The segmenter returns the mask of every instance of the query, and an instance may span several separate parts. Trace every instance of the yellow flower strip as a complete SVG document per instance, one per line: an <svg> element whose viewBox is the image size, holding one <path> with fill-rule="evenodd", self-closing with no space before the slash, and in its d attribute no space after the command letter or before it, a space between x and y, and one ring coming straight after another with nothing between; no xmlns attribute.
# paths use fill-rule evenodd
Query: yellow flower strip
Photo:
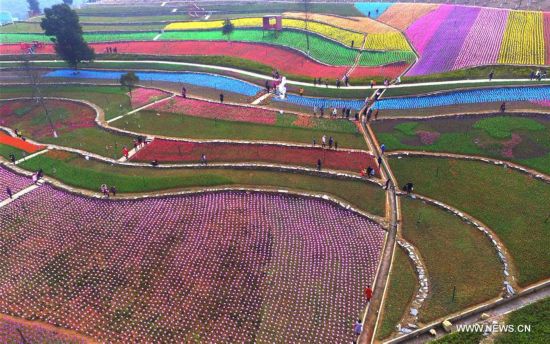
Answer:
<svg viewBox="0 0 550 344"><path fill-rule="evenodd" d="M542 12L524 11L511 11L509 15L499 55L498 62L502 64L544 65L545 59L545 47L543 31L543 21Z"/></svg>
<svg viewBox="0 0 550 344"><path fill-rule="evenodd" d="M401 32L389 32L387 33L378 33L368 34L366 40L364 50L395 50L410 51L412 50L409 44Z"/></svg>
<svg viewBox="0 0 550 344"><path fill-rule="evenodd" d="M370 18L364 17L342 17L323 14L309 13L309 19L315 21L344 29L368 34L373 33L397 32L398 30ZM305 19L306 17L305 13L301 12L286 12L282 14L286 18Z"/></svg>

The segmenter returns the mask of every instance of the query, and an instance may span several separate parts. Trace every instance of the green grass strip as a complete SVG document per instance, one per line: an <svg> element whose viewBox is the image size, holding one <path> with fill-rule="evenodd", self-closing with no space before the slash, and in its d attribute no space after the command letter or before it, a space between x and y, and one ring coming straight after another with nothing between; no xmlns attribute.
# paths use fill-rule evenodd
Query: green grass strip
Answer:
<svg viewBox="0 0 550 344"><path fill-rule="evenodd" d="M419 250L427 269L430 283L430 291L421 309L419 318L421 322L425 323L485 301L498 296L503 282L502 267L498 259L496 252L487 238L478 230L474 227L465 223L458 217L434 206L406 198L402 202L403 224L403 236ZM453 300L453 289L455 293Z"/></svg>
<svg viewBox="0 0 550 344"><path fill-rule="evenodd" d="M193 187L222 186L256 186L281 187L299 190L331 194L373 214L383 216L385 211L385 195L379 187L360 181L353 181L332 179L299 174L262 171L219 169L164 169L117 166L91 160L86 160L78 155L62 152L49 152L25 162L19 166L32 171L42 168L46 175L53 177L68 185L94 191L98 191L101 184L115 185L120 193L132 193L179 189Z"/></svg>
<svg viewBox="0 0 550 344"><path fill-rule="evenodd" d="M547 202L550 198L550 186L521 173L501 167L480 162L452 159L407 157L402 159L390 158L390 164L400 183L413 182L417 193L431 197L466 212L484 223L496 232L512 256L514 265L517 270L518 283L523 286L531 284L550 276L550 251L547 244L550 240L550 222ZM480 274L490 273L490 271L484 271Z"/></svg>

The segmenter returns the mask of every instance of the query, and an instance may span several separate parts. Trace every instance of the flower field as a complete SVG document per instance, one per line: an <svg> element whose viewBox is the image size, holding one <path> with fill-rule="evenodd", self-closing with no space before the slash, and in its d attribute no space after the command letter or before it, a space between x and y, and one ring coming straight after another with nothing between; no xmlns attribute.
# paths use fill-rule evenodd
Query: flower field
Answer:
<svg viewBox="0 0 550 344"><path fill-rule="evenodd" d="M208 162L258 162L315 167L318 159L321 159L325 168L350 171L356 173L370 166L378 172L376 159L369 153L362 151L353 151L337 150L308 147L295 147L278 145L219 143L202 143L156 139L151 143L137 152L131 159L137 161L151 161L156 158L159 162L181 162L198 163L203 153L207 155Z"/></svg>
<svg viewBox="0 0 550 344"><path fill-rule="evenodd" d="M367 17L352 17L348 18L339 16L315 13L308 13L309 19L318 22L323 23L352 31L368 34L373 33L378 33L395 32L397 30L389 26ZM284 12L283 16L287 18L296 18L304 20L307 15L303 12ZM355 42L354 46L359 47L360 42Z"/></svg>
<svg viewBox="0 0 550 344"><path fill-rule="evenodd" d="M7 343L11 344L22 343L21 335L22 333L27 343L45 343L68 344L83 344L91 342L77 337L81 337L72 334L60 333L58 329L51 326L41 326L33 323L13 320L3 316L0 320L0 337L3 343Z"/></svg>
<svg viewBox="0 0 550 344"><path fill-rule="evenodd" d="M42 107L38 104L29 100L11 100L0 102L0 125L15 129L19 129L25 136L29 136L35 139L39 139L52 136L52 132L47 118ZM60 134L76 130L77 129L95 127L95 118L96 114L93 109L83 104L74 102L59 100L46 100L48 111L56 129Z"/></svg>
<svg viewBox="0 0 550 344"><path fill-rule="evenodd" d="M546 47L545 61L547 65L550 64L550 12L544 12L543 15L544 35L545 49Z"/></svg>
<svg viewBox="0 0 550 344"><path fill-rule="evenodd" d="M374 106L375 109L385 110L392 109L398 110L423 108L461 104L498 102L529 101L539 101L550 100L550 86L534 87L525 87L510 87L467 90L461 91L443 92L431 95L411 97L384 98L376 102Z"/></svg>
<svg viewBox="0 0 550 344"><path fill-rule="evenodd" d="M386 24L400 30L404 31L413 23L418 19L428 13L438 8L441 5L435 4L413 3L395 3L382 13L377 19L378 21Z"/></svg>
<svg viewBox="0 0 550 344"><path fill-rule="evenodd" d="M163 343L207 340L214 342L305 342L314 337L320 342L350 342L353 338L351 324L364 308L362 290L374 277L384 237L383 229L364 217L325 201L277 194L225 192L131 201L114 201L86 198L66 193L45 185L0 209L0 225L3 229L0 238L10 250L1 254L4 268L0 272L0 312L29 319L36 319L79 332L102 342Z"/></svg>
<svg viewBox="0 0 550 344"><path fill-rule="evenodd" d="M10 146L29 153L33 153L42 149L43 149L43 146L36 145L27 141L23 141L22 139L15 137L10 136L2 131L0 131L0 144Z"/></svg>
<svg viewBox="0 0 550 344"><path fill-rule="evenodd" d="M142 88L138 88L132 91L132 107L137 108L141 107L145 105L167 97L170 95L169 93L161 90L155 89Z"/></svg>
<svg viewBox="0 0 550 344"><path fill-rule="evenodd" d="M307 107L312 107L317 106L318 108L323 107L327 111L334 107L338 109L345 108L350 108L354 110L360 110L364 105L364 100L335 99L325 98L307 97L288 94L286 98L282 100L278 98L273 98L273 101L283 101L292 103Z"/></svg>
<svg viewBox="0 0 550 344"><path fill-rule="evenodd" d="M32 180L30 178L16 174L0 166L0 185L2 188L0 191L0 202L8 198L6 191L7 186L12 190L13 194L14 194L26 188L32 184Z"/></svg>
<svg viewBox="0 0 550 344"><path fill-rule="evenodd" d="M496 64L498 58L503 36L507 21L509 12L508 10L492 9L482 8L480 12L465 40L452 69L457 69L471 67L481 65L485 65Z"/></svg>
<svg viewBox="0 0 550 344"><path fill-rule="evenodd" d="M406 34L412 44L421 57L423 56L424 50L433 36L437 31L442 22L448 17L454 7L450 5L440 5L438 8L421 17L407 28Z"/></svg>
<svg viewBox="0 0 550 344"><path fill-rule="evenodd" d="M543 20L541 12L518 11L511 11L508 20L502 43L498 62L505 64L519 64L542 65L545 63L545 53L543 27Z"/></svg>
<svg viewBox="0 0 550 344"><path fill-rule="evenodd" d="M179 114L183 114L191 116L224 120L247 122L271 125L275 124L277 120L277 113L272 110L266 110L259 108L251 108L242 106L230 105L220 103L180 97L178 96L166 101L155 104L146 109L149 110Z"/></svg>
<svg viewBox="0 0 550 344"><path fill-rule="evenodd" d="M421 52L421 58L406 75L423 75L435 73L439 73L451 70L460 51L464 41L480 10L480 7L452 6L450 10L441 23ZM441 6L440 9L445 9L445 6Z"/></svg>
<svg viewBox="0 0 550 344"><path fill-rule="evenodd" d="M255 96L262 88L250 83L237 79L214 74L189 72L172 73L154 72L136 72L135 74L143 81L153 80L192 84L198 86L214 88L219 90L232 92L249 96ZM49 77L62 78L103 79L118 80L124 72L114 71L106 71L80 70L76 76L72 70L62 69L49 72L44 76Z"/></svg>

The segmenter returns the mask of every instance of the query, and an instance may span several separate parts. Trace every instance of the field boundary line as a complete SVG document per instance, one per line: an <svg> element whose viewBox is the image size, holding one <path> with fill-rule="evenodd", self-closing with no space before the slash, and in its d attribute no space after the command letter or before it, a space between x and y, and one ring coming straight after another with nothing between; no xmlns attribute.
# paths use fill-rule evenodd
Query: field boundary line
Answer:
<svg viewBox="0 0 550 344"><path fill-rule="evenodd" d="M48 152L49 149L46 146L46 148L29 155L20 159L16 161L15 162L16 165L21 163L22 162L29 160L37 156Z"/></svg>

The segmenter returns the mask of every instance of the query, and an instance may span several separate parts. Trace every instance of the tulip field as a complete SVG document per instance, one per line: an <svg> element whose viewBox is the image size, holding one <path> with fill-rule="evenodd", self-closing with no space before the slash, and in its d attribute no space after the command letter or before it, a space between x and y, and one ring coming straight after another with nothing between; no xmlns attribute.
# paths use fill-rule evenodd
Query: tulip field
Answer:
<svg viewBox="0 0 550 344"><path fill-rule="evenodd" d="M10 171L0 167L0 185L10 188L14 194L24 189L32 184L31 179L27 177L21 176ZM5 189L0 191L0 202L8 198L8 196Z"/></svg>
<svg viewBox="0 0 550 344"><path fill-rule="evenodd" d="M15 255L2 253L3 267L0 272L0 311L5 314L38 320L77 331L101 342L189 342L198 340L216 342L278 342L285 341L302 342L314 337L320 342L349 342L353 336L349 328L363 308L362 289L373 280L385 232L370 220L323 200L264 193L222 192L129 201L113 201L75 196L45 185L0 209L1 240Z"/></svg>
<svg viewBox="0 0 550 344"><path fill-rule="evenodd" d="M374 157L365 151L357 151L329 149L324 149L320 147L308 147L256 144L221 143L176 141L156 139L131 158L135 161L151 161L155 159L161 162L181 162L198 163L202 154L206 153L208 162L212 163L235 162L248 162L271 163L286 165L298 165L312 168L316 166L317 160L321 159L325 168L350 171L356 173L370 166L377 171L378 165Z"/></svg>
<svg viewBox="0 0 550 344"><path fill-rule="evenodd" d="M146 88L138 88L132 91L131 96L132 107L138 108L162 99L168 97L170 94L167 92L161 90Z"/></svg>

